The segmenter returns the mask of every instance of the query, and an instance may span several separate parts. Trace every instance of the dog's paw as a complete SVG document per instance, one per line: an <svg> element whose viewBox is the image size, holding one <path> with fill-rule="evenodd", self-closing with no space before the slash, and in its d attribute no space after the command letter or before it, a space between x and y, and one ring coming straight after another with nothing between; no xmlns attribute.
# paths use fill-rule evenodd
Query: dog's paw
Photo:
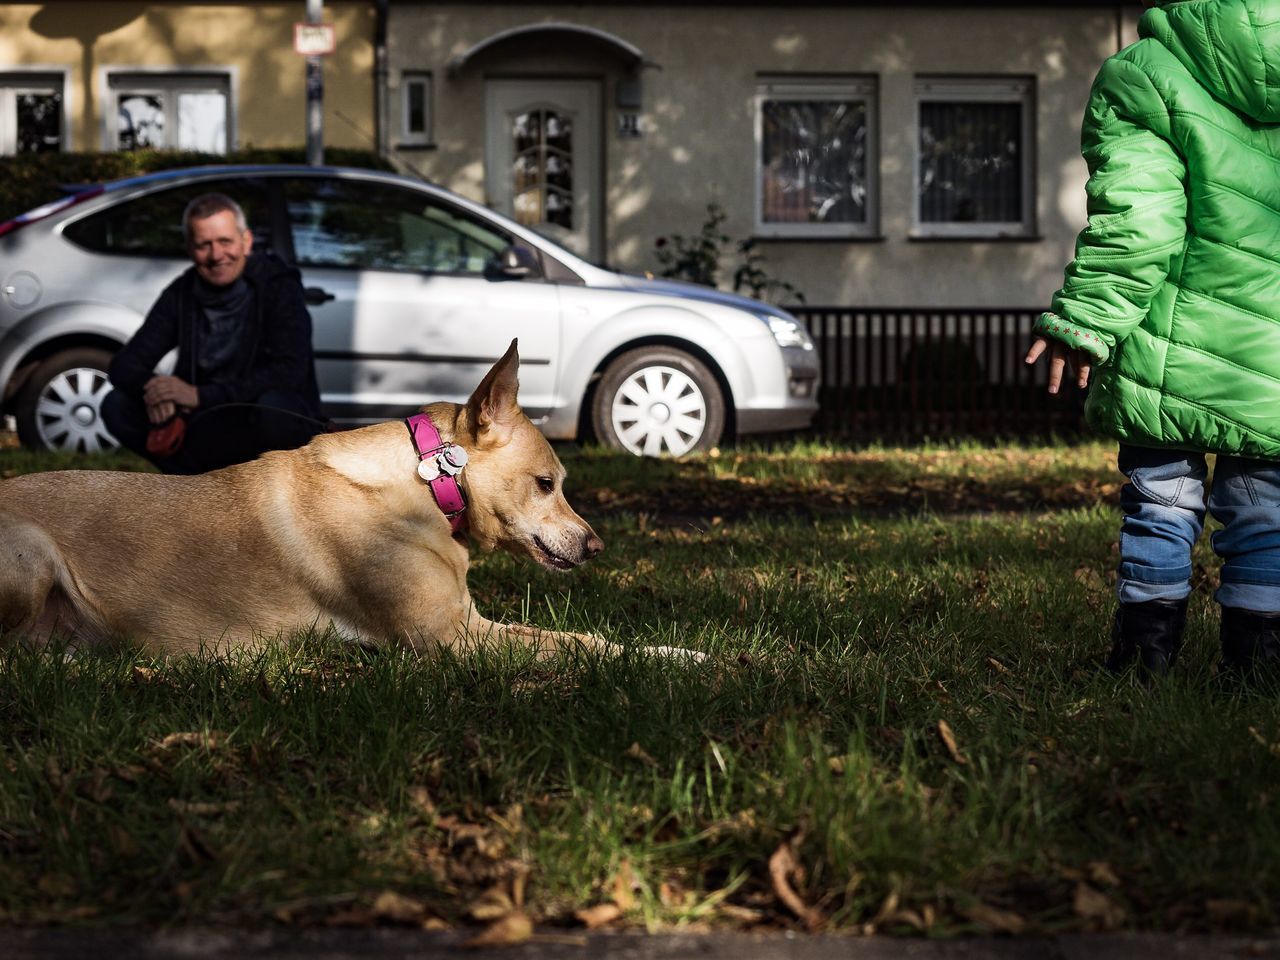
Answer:
<svg viewBox="0 0 1280 960"><path fill-rule="evenodd" d="M644 648L649 653L669 659L684 660L691 662L702 662L709 659L707 654L701 652L683 648L666 646L649 646Z"/></svg>

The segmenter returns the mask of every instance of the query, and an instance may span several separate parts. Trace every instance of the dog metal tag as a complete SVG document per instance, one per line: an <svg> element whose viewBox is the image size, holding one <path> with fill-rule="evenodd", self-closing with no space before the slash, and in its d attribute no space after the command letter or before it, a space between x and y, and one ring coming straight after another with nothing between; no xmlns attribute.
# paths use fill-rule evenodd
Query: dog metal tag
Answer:
<svg viewBox="0 0 1280 960"><path fill-rule="evenodd" d="M458 476L467 463L469 458L465 449L457 445L451 445L444 448L439 457L439 467L442 472L450 476Z"/></svg>
<svg viewBox="0 0 1280 960"><path fill-rule="evenodd" d="M429 483L443 475L453 477L457 477L468 462L468 455L465 449L457 445L450 444L444 447L436 456L421 460L418 466L418 473L423 480Z"/></svg>

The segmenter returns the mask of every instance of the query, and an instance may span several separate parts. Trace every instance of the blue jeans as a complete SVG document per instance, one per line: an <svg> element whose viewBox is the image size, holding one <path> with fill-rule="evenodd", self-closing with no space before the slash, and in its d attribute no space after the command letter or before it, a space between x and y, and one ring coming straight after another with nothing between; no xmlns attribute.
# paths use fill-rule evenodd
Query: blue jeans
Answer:
<svg viewBox="0 0 1280 960"><path fill-rule="evenodd" d="M1206 509L1206 458L1198 453L1120 445L1119 468L1129 478L1120 495L1124 517L1121 528L1118 591L1121 603L1180 599L1190 594L1191 549L1202 531ZM1207 499L1208 512L1224 526L1211 537L1214 551L1222 558L1221 583L1214 597L1223 606L1265 613L1280 613L1280 463L1219 455Z"/></svg>

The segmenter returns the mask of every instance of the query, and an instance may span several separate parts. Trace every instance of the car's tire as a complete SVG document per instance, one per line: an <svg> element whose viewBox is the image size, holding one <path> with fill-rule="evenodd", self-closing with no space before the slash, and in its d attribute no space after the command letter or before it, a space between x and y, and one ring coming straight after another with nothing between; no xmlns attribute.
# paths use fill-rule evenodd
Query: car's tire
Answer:
<svg viewBox="0 0 1280 960"><path fill-rule="evenodd" d="M91 347L79 347L58 352L40 362L27 379L17 396L14 409L19 438L24 445L35 449L58 450L94 453L118 448L119 444L101 421L101 400L110 389L107 371L112 354L105 350Z"/></svg>
<svg viewBox="0 0 1280 960"><path fill-rule="evenodd" d="M640 347L620 355L607 367L597 385L592 402L592 427L597 440L608 447L644 456L676 456L712 449L720 440L725 428L726 412L724 395L715 377L701 361L680 350L663 347Z"/></svg>

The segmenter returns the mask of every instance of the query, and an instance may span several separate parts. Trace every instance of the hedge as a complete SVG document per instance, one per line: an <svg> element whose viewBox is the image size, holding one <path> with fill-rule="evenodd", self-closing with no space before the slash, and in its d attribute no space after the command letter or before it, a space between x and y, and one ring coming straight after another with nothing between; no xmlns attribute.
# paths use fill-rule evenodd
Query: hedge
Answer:
<svg viewBox="0 0 1280 960"><path fill-rule="evenodd" d="M56 153L28 154L0 157L0 222L64 195L66 186L96 183L168 169L214 164L305 163L305 147L269 149L248 149L226 154L148 150L93 153ZM388 170L394 169L388 161L372 151L341 148L326 148L325 155L326 164Z"/></svg>

